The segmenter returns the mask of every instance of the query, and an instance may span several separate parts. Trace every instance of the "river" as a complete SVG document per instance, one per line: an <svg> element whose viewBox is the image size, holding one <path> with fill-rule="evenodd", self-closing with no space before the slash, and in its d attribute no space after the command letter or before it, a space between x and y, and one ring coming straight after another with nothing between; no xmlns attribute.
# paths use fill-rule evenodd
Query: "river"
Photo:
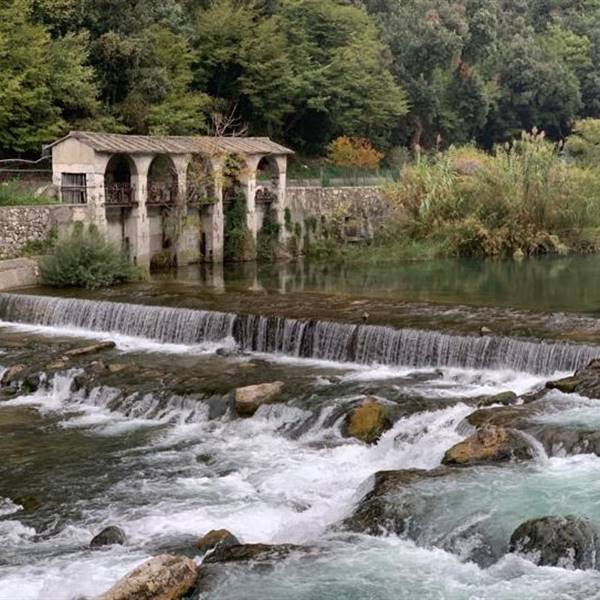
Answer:
<svg viewBox="0 0 600 600"><path fill-rule="evenodd" d="M250 264L222 269L191 267L141 283L93 293L34 289L0 295L0 365L40 361L40 370L68 347L99 339L117 342L100 360L120 368L95 387L76 385L78 368L53 368L34 392L0 396L0 600L70 600L95 597L145 559L166 551L185 551L201 562L193 542L209 530L227 528L244 543L301 544L313 549L309 555L298 552L268 568L228 565L215 587L197 598L298 600L429 599L600 598L600 572L540 566L508 551L508 539L519 524L532 517L573 514L600 523L600 456L539 451L531 462L463 468L457 476L426 480L415 486L410 535L352 533L341 525L372 485L376 471L438 468L446 450L471 433L463 420L475 410L474 399L509 391L522 395L541 390L547 380L566 375L599 355L600 259L586 257L515 262L444 261L387 268L298 263L258 268ZM398 406L401 415L372 446L341 435L347 410L367 395ZM600 428L599 410L593 400L552 390L544 393L536 419L542 425L592 429ZM215 407L238 386L282 380L282 401L260 407L252 418L242 419ZM119 525L127 535L127 544L90 550L90 539L107 525ZM22 498L35 498L37 506L24 510Z"/></svg>

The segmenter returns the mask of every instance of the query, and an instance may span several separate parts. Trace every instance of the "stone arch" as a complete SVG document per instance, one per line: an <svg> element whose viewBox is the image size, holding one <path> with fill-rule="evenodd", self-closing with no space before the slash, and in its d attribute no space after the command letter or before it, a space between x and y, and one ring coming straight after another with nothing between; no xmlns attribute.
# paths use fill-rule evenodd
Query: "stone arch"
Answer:
<svg viewBox="0 0 600 600"><path fill-rule="evenodd" d="M193 155L187 167L186 185L187 189L187 200L188 206L199 207L207 206L213 203L216 196L215 179L215 175L211 161L201 155Z"/></svg>
<svg viewBox="0 0 600 600"><path fill-rule="evenodd" d="M169 207L177 204L178 190L178 175L176 165L170 156L166 155L157 155L152 160L148 168L147 183L148 190L147 201L147 206Z"/></svg>
<svg viewBox="0 0 600 600"><path fill-rule="evenodd" d="M105 194L105 206L128 207L134 205L134 193L133 178L138 175L135 163L129 155L123 154L116 154L111 156L106 165L104 174Z"/></svg>

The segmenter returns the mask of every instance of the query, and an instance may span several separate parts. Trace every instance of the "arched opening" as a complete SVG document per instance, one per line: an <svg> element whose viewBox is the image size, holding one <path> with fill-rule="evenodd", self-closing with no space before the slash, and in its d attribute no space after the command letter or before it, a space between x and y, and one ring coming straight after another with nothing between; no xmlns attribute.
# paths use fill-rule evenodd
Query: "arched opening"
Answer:
<svg viewBox="0 0 600 600"><path fill-rule="evenodd" d="M212 204L216 200L215 195L215 188L214 175L211 164L209 160L199 155L195 155L190 162L187 169L187 202L188 206L197 207L202 207Z"/></svg>
<svg viewBox="0 0 600 600"><path fill-rule="evenodd" d="M173 162L169 156L163 155L159 155L154 158L149 168L148 175L148 191L147 204L150 206L166 207L175 205L177 201L178 189L178 180L177 171Z"/></svg>
<svg viewBox="0 0 600 600"><path fill-rule="evenodd" d="M246 162L242 156L235 154L229 154L223 164L222 178L224 225L224 260L229 261L242 261L247 260L254 255L253 240L247 225L247 199L241 182L247 170Z"/></svg>
<svg viewBox="0 0 600 600"><path fill-rule="evenodd" d="M111 157L107 164L105 172L105 203L107 207L132 207L135 201L132 180L132 176L136 174L135 165L133 161L129 156L119 154Z"/></svg>
<svg viewBox="0 0 600 600"><path fill-rule="evenodd" d="M105 193L105 210L107 226L107 237L118 246L129 256L135 255L135 251L132 252L132 245L136 242L132 239L131 222L132 210L136 205L135 192L132 179L137 173L134 161L128 155L118 154L112 156L108 162L104 173Z"/></svg>

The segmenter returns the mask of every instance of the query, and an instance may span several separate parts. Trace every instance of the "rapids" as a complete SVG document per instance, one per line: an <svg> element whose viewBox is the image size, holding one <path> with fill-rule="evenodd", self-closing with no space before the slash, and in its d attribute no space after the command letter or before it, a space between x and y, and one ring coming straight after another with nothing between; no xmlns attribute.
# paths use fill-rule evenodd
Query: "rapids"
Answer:
<svg viewBox="0 0 600 600"><path fill-rule="evenodd" d="M600 573L537 566L506 551L509 535L520 522L535 516L572 513L600 522L600 458L588 455L546 457L542 451L533 463L464 469L459 476L417 484L412 537L352 535L339 527L371 485L375 471L438 467L446 450L466 436L465 417L474 411L472 399L507 391L523 394L541 389L549 377L567 374L600 354L599 346L494 335L472 336L439 331L232 312L14 294L0 294L0 366L16 347L2 342L19 338L51 345L65 340L114 339L118 356L185 364L182 368L210 373L228 363L232 389L250 361L259 358L264 378L276 373L293 386L281 403L263 406L248 420L226 414L211 418L207 404L174 392L156 381L155 390L124 394L114 387L75 388L76 368L53 374L35 391L0 400L0 600L71 600L98 595L144 559L166 551L193 551L195 540L210 529L228 528L244 542L307 544L319 550L314 558L293 555L266 572L239 565L227 567L225 579L206 597L223 600L430 599L600 598ZM413 401L418 408L406 411L374 446L341 436L345 409L367 393L392 402ZM539 421L577 426L597 422L594 401L548 391L546 411L536 416ZM127 534L127 544L90 551L89 540L106 525L119 525ZM27 495L39 499L42 507L28 512L17 501ZM481 549L490 560L474 563L472 551Z"/></svg>

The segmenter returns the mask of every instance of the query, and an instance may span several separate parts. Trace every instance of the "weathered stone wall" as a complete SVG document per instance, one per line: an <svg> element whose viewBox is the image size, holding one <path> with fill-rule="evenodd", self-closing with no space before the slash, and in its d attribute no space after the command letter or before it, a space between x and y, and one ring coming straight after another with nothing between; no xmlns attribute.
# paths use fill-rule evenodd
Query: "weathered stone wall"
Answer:
<svg viewBox="0 0 600 600"><path fill-rule="evenodd" d="M0 292L10 289L33 285L38 283L39 271L36 259L22 258L19 259L5 260L0 260Z"/></svg>
<svg viewBox="0 0 600 600"><path fill-rule="evenodd" d="M386 201L381 187L341 187L337 188L307 187L287 187L287 204L290 209L293 223L298 223L302 226L303 236L306 232L307 224L312 220L315 238L319 236L326 229L339 231L347 241L366 241L372 239L375 233L383 224L389 213L389 207Z"/></svg>
<svg viewBox="0 0 600 600"><path fill-rule="evenodd" d="M64 233L74 221L87 221L87 208L83 206L61 205L48 205L44 206L28 206L0 207L0 259L19 257L22 249L28 242L41 241L47 238L53 228L56 228L59 234Z"/></svg>

